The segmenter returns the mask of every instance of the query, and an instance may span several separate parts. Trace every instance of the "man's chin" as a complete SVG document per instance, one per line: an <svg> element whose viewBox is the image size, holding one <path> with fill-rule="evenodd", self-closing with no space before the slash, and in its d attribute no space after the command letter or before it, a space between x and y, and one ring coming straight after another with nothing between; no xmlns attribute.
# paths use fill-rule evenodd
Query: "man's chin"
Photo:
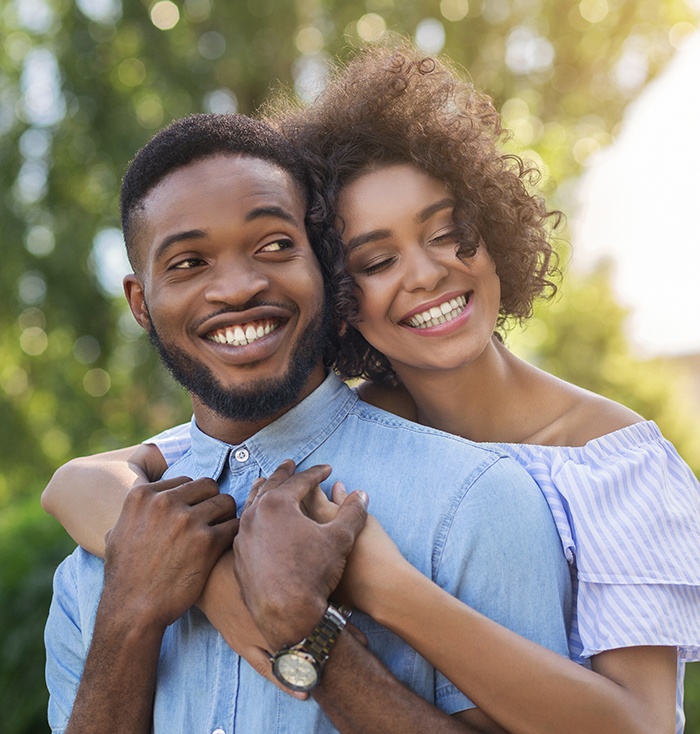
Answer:
<svg viewBox="0 0 700 734"><path fill-rule="evenodd" d="M154 326L149 332L149 337L163 363L180 385L205 406L227 420L242 422L255 422L273 418L298 402L306 390L314 370L321 365L321 346L324 342L326 320L320 316L309 325L298 341L289 357L289 363L284 374L254 380L256 365L250 367L251 379L243 384L226 387L218 380L209 367L177 347L165 344Z"/></svg>

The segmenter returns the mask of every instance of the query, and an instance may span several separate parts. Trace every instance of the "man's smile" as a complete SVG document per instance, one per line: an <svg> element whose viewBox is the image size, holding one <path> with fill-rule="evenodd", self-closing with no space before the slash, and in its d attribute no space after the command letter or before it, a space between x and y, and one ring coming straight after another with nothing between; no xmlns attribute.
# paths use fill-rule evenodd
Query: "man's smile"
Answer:
<svg viewBox="0 0 700 734"><path fill-rule="evenodd" d="M281 319L264 319L229 326L217 329L207 334L204 338L219 344L225 344L237 346L245 346L257 341L277 329L281 323Z"/></svg>

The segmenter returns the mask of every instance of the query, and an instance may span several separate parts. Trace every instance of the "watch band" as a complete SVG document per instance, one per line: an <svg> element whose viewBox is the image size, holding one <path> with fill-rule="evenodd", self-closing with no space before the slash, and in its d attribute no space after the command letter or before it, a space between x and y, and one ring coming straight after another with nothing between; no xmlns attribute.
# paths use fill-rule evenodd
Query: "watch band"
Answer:
<svg viewBox="0 0 700 734"><path fill-rule="evenodd" d="M295 691L309 691L318 685L326 662L333 646L344 628L351 611L346 607L329 604L322 618L309 635L297 644L284 647L271 656L272 671L274 676L284 685Z"/></svg>
<svg viewBox="0 0 700 734"><path fill-rule="evenodd" d="M321 664L325 663L333 646L337 640L340 633L345 627L350 611L347 607L339 607L329 604L322 618L309 635L301 644L304 650L308 652Z"/></svg>

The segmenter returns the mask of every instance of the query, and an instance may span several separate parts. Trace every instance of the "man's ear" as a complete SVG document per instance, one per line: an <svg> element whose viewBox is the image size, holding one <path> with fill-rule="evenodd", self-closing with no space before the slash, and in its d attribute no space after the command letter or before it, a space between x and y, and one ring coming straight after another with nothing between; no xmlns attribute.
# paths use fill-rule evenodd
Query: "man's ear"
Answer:
<svg viewBox="0 0 700 734"><path fill-rule="evenodd" d="M144 330L150 333L151 327L150 316L145 302L143 284L136 274L132 273L125 276L123 282L124 291L132 313L135 319Z"/></svg>

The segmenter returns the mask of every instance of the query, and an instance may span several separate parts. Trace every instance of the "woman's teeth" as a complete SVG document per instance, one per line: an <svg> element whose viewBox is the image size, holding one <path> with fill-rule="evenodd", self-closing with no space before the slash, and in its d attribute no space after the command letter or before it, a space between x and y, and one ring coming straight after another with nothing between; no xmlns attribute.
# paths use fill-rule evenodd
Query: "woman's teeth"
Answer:
<svg viewBox="0 0 700 734"><path fill-rule="evenodd" d="M413 328L422 329L428 328L451 321L462 313L467 304L467 300L466 296L459 296L455 298L417 314L406 320L406 323Z"/></svg>
<svg viewBox="0 0 700 734"><path fill-rule="evenodd" d="M215 343L242 346L248 345L267 335L276 329L280 324L276 322L272 323L260 324L256 326L252 324L244 325L236 325L228 328L215 331L208 335L207 338Z"/></svg>

